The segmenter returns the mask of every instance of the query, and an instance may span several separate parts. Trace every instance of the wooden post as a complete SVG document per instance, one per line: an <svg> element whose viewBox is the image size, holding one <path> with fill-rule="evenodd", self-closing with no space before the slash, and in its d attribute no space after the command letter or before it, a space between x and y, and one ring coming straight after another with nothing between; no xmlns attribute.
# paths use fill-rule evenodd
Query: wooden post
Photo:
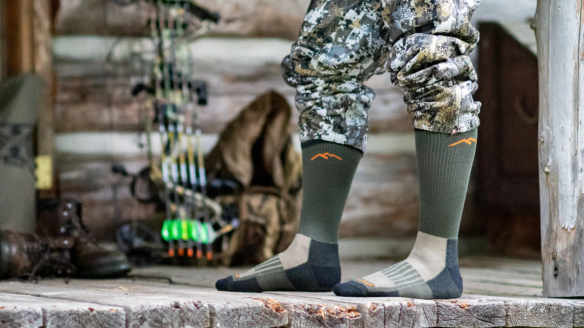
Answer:
<svg viewBox="0 0 584 328"><path fill-rule="evenodd" d="M555 297L584 297L584 27L582 11L583 0L539 0L536 18L536 29L538 48L540 90L539 153L541 212L542 250L544 290L544 296Z"/></svg>
<svg viewBox="0 0 584 328"><path fill-rule="evenodd" d="M32 27L32 4L30 0L9 0L2 3L3 45L3 78L14 76L24 72L30 72L33 68L33 50Z"/></svg>
<svg viewBox="0 0 584 328"><path fill-rule="evenodd" d="M32 0L32 25L34 45L34 53L33 57L34 71L45 80L46 89L43 104L39 111L37 122L36 145L36 155L50 157L52 162L51 169L54 170L55 166L55 152L54 139L55 135L54 122L54 76L52 60L52 45L53 13L54 1L42 0ZM49 189L39 190L39 198L53 197L57 196L56 181L54 171L52 177L53 183Z"/></svg>

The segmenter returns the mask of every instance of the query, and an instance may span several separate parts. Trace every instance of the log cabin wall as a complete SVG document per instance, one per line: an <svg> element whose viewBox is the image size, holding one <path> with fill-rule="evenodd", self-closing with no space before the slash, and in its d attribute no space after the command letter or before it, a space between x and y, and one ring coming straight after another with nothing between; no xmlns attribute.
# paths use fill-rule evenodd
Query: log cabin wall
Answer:
<svg viewBox="0 0 584 328"><path fill-rule="evenodd" d="M128 187L130 180L110 173L112 164L124 164L130 173L136 173L146 165L146 152L139 147L140 132L143 128L143 118L140 113L141 100L130 96L132 85L143 78L144 67L132 52L148 48L146 21L148 16L148 5L132 5L124 8L103 0L61 0L61 7L57 16L54 43L54 61L57 83L55 114L56 143L58 158L58 178L61 196L78 199L84 203L84 221L102 239L113 240L115 228L125 221L133 219L144 220L154 216L154 207L140 204L131 197ZM210 149L223 127L248 103L261 94L272 89L284 94L290 103L294 104L294 90L286 85L281 78L279 65L282 58L287 54L299 28L309 0L282 1L272 0L201 0L200 4L222 13L223 21L209 36L193 45L197 77L209 83L209 105L202 113L202 127L205 134L205 148ZM358 170L341 225L341 238L353 245L361 244L364 239L375 241L413 241L417 231L418 191L413 130L410 116L406 111L401 91L391 84L388 75L373 77L368 84L377 91L377 98L370 113L371 135L369 149ZM471 182L461 232L462 237L484 236L485 222L476 218L474 188L475 183ZM397 248L398 257L410 250ZM378 255L388 255L388 244ZM490 10L486 17L498 16ZM292 124L291 131L296 132L297 128Z"/></svg>

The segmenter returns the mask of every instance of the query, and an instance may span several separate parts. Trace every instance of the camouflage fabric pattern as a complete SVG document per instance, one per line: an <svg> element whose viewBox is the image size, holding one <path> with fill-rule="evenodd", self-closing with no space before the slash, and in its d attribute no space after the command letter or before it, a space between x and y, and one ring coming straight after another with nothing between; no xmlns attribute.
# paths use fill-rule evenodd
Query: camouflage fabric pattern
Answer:
<svg viewBox="0 0 584 328"><path fill-rule="evenodd" d="M479 126L480 103L474 101L473 96L477 89L477 76L469 57L479 39L479 33L469 22L481 0L312 0L297 40L292 47L291 54L283 60L282 69L285 80L297 90L296 105L301 114L299 123L301 141L324 140L353 146L365 151L368 128L368 111L375 96L374 92L363 84L373 75L389 71L392 76L392 81L404 91L408 111L413 115L415 128L431 131L452 134L466 132Z"/></svg>

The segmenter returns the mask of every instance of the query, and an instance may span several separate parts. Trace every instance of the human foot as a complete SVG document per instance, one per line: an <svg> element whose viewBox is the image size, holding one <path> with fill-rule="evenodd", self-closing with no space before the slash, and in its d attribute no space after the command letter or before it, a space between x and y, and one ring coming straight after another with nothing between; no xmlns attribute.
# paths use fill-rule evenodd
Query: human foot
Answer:
<svg viewBox="0 0 584 328"><path fill-rule="evenodd" d="M408 258L386 269L356 280L336 285L333 290L337 296L363 297L402 297L424 299L448 299L461 297L463 287L463 283L458 264L457 240L443 238L419 232L415 246Z"/></svg>
<svg viewBox="0 0 584 328"><path fill-rule="evenodd" d="M216 288L221 291L248 292L277 291L298 291L321 292L331 291L335 285L340 282L341 275L337 244L320 242L298 233L288 249L282 253L273 257L242 274L228 277L217 281Z"/></svg>

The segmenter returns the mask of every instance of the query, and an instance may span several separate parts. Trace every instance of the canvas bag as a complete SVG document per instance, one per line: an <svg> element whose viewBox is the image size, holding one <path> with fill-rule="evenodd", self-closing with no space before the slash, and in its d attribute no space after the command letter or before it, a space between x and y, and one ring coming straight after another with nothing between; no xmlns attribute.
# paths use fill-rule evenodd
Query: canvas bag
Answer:
<svg viewBox="0 0 584 328"><path fill-rule="evenodd" d="M210 178L230 179L239 182L242 191L234 196L219 197L218 201L224 205L236 205L239 210L240 225L230 240L228 249L221 257L222 263L229 265L252 265L257 264L286 249L292 241L296 233L300 216L302 167L301 155L294 149L290 132L291 107L283 96L274 92L268 92L258 98L244 109L239 116L230 122L220 136L218 143L206 158L206 168Z"/></svg>
<svg viewBox="0 0 584 328"><path fill-rule="evenodd" d="M32 137L39 107L42 101L44 82L39 76L32 74L25 74L7 80L0 83L0 214L0 229L28 233L34 233L35 229L36 213L35 166L33 154L33 146Z"/></svg>

